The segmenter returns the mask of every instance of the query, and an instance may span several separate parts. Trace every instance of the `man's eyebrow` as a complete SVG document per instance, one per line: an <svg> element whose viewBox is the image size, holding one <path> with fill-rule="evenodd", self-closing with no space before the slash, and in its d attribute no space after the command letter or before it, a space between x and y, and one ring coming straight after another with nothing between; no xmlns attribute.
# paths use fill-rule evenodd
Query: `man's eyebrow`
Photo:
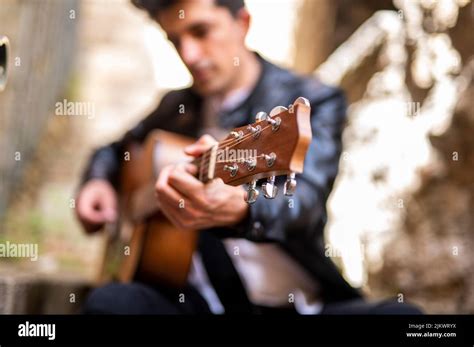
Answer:
<svg viewBox="0 0 474 347"><path fill-rule="evenodd" d="M184 32L192 32L209 26L209 23L205 22L197 22L199 23L195 23L191 24L182 31ZM179 35L165 33L165 35L166 39L172 42L176 41L179 39Z"/></svg>
<svg viewBox="0 0 474 347"><path fill-rule="evenodd" d="M201 29L210 25L208 22L199 22L197 23L191 24L187 29L186 27L186 31L192 31Z"/></svg>

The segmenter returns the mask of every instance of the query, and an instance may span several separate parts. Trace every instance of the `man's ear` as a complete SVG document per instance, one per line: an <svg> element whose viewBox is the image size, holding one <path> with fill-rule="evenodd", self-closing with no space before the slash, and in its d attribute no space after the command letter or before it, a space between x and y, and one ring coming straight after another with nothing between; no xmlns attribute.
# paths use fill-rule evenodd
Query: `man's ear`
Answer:
<svg viewBox="0 0 474 347"><path fill-rule="evenodd" d="M235 19L238 23L238 24L241 29L241 34L244 41L248 33L251 21L251 16L247 9L244 7L240 9L236 15Z"/></svg>

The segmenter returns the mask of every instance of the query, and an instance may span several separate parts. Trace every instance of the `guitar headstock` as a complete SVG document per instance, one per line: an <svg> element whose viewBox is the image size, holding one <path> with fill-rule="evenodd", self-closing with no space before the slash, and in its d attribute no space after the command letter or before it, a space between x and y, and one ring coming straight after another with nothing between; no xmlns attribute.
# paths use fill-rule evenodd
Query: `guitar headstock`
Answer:
<svg viewBox="0 0 474 347"><path fill-rule="evenodd" d="M268 178L267 182L262 185L263 194L267 198L274 198L277 193L277 188L274 183L276 175L287 175L287 180L285 184L285 195L292 195L296 185L295 174L303 172L304 159L312 137L310 121L310 105L307 99L300 97L289 107L277 106L268 115L263 112L259 112L256 117L256 122L243 127L236 128L222 141L211 150L210 154L211 158L209 172L213 176L209 178L219 177L227 184L236 186L245 183L249 183L247 202L251 203L255 202L259 194L256 188L257 179Z"/></svg>

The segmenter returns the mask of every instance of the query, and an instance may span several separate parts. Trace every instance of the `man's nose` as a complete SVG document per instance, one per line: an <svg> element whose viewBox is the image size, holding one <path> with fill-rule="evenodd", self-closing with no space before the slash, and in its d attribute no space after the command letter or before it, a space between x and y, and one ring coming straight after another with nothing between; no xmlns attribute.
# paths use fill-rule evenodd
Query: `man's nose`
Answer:
<svg viewBox="0 0 474 347"><path fill-rule="evenodd" d="M183 61L188 67L193 65L201 59L201 54L202 52L199 44L196 40L190 39L183 39L181 43L181 46L179 52L180 56Z"/></svg>

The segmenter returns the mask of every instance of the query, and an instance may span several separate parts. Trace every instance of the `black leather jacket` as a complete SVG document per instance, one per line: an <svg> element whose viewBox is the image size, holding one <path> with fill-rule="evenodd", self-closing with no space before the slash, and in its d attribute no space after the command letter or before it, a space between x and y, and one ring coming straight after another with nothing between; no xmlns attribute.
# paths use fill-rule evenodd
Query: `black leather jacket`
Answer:
<svg viewBox="0 0 474 347"><path fill-rule="evenodd" d="M338 89L327 86L312 78L299 76L273 65L259 57L262 64L262 71L259 81L249 97L232 111L219 115L219 125L226 130L253 122L256 114L260 111L269 112L274 106L291 104L297 97L302 96L310 101L312 110L311 119L313 138L305 160L304 173L297 176L297 188L293 198L293 207L289 208L288 197L280 194L273 200L259 199L251 206L248 218L236 227L217 230L213 230L213 234L223 237L243 237L256 242L277 242L320 282L323 298L326 302L337 301L359 297L359 293L344 280L333 263L325 254L323 230L327 219L326 202L338 170L338 164L341 151L341 135L346 115L346 106L343 93ZM158 128L198 138L204 123L200 113L202 99L190 89L169 92L162 100L158 108L131 130L119 141L98 149L93 155L84 174L83 182L93 178L105 178L117 187L120 161L123 157L124 145L130 141L142 142L151 130ZM282 177L276 179L280 187L286 178ZM185 115L178 113L184 104Z"/></svg>

